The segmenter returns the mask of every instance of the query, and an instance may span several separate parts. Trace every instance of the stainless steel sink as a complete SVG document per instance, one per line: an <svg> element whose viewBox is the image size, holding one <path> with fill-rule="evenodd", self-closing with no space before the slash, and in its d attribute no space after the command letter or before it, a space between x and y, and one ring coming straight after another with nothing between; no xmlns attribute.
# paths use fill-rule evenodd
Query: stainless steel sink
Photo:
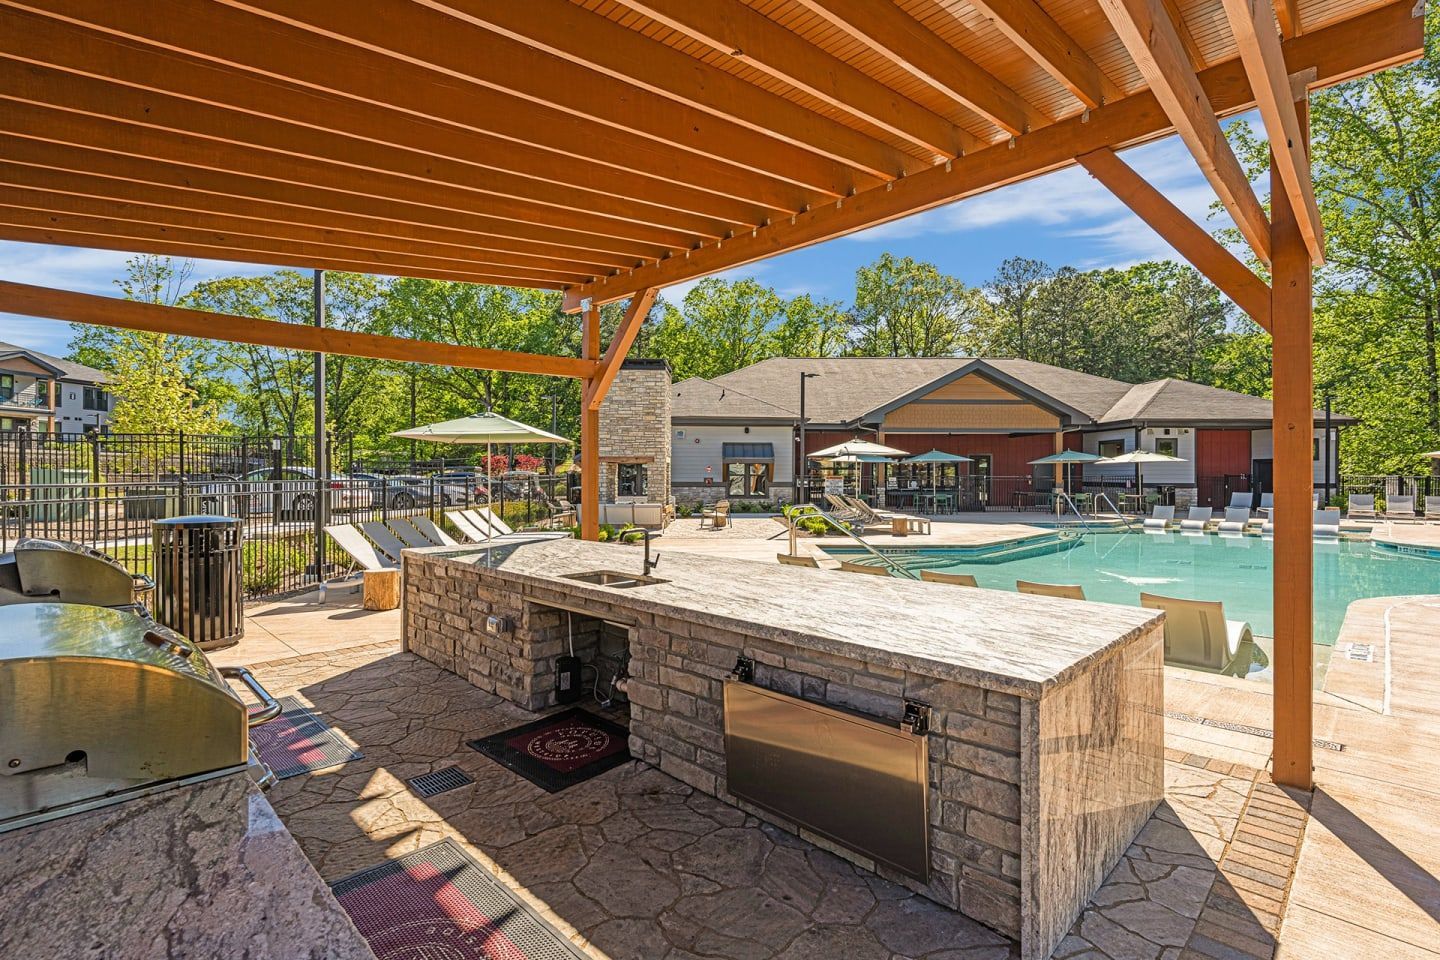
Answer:
<svg viewBox="0 0 1440 960"><path fill-rule="evenodd" d="M585 583L607 586L617 588L631 588L644 585L660 584L668 581L653 577L611 570L598 570L564 575L563 578Z"/></svg>

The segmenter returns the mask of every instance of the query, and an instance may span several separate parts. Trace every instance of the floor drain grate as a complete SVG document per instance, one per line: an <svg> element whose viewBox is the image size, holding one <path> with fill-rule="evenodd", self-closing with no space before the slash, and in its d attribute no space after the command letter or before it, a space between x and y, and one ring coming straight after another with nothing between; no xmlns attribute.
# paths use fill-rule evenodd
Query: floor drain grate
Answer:
<svg viewBox="0 0 1440 960"><path fill-rule="evenodd" d="M411 778L406 781L413 792L422 798L427 798L474 783L474 779L457 767L453 766L430 773Z"/></svg>
<svg viewBox="0 0 1440 960"><path fill-rule="evenodd" d="M1348 645L1347 654L1348 659L1352 661L1367 662L1374 662L1374 650L1373 645L1361 643L1352 643Z"/></svg>
<svg viewBox="0 0 1440 960"><path fill-rule="evenodd" d="M1273 732L1269 729L1190 715L1174 711L1166 711L1164 715L1168 718L1273 740ZM1312 742L1316 747L1337 752L1342 752L1346 749L1343 743L1315 737Z"/></svg>

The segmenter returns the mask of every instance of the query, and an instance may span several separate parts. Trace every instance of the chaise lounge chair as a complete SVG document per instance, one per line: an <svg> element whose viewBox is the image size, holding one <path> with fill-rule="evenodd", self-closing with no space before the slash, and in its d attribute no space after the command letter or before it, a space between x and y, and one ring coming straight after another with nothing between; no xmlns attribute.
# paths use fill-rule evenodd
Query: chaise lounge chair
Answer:
<svg viewBox="0 0 1440 960"><path fill-rule="evenodd" d="M1205 531L1213 517L1213 508L1193 506L1189 510L1188 516L1181 521L1180 528L1182 532L1199 533Z"/></svg>
<svg viewBox="0 0 1440 960"><path fill-rule="evenodd" d="M356 527L350 524L339 524L325 527L325 532L330 538L352 561L342 580L353 576L357 569L363 572L397 569L400 564L382 555L371 542L366 539ZM329 581L322 577L318 589L318 603L325 604Z"/></svg>
<svg viewBox="0 0 1440 960"><path fill-rule="evenodd" d="M401 551L408 547L389 528L379 521L368 521L360 523L360 528L369 539L385 554L398 563L401 558Z"/></svg>
<svg viewBox="0 0 1440 960"><path fill-rule="evenodd" d="M473 542L481 542L491 538L479 528L461 511L447 511L444 516L466 537Z"/></svg>
<svg viewBox="0 0 1440 960"><path fill-rule="evenodd" d="M812 568L818 568L819 564L815 557L803 554L799 555L792 555L784 553L779 553L776 558L780 564L785 565Z"/></svg>
<svg viewBox="0 0 1440 960"><path fill-rule="evenodd" d="M1157 504L1153 508L1151 516L1143 520L1142 528L1147 531L1158 532L1165 532L1175 521L1175 509L1173 505L1161 505Z"/></svg>
<svg viewBox="0 0 1440 960"><path fill-rule="evenodd" d="M921 569L920 574L921 581L969 587L979 587L974 575L966 574L954 574L925 569Z"/></svg>
<svg viewBox="0 0 1440 960"><path fill-rule="evenodd" d="M488 523L496 536L510 536L515 533L514 529L507 524L499 514L495 513L493 509L486 507L472 511Z"/></svg>
<svg viewBox="0 0 1440 960"><path fill-rule="evenodd" d="M1249 512L1253 503L1253 493L1249 491L1236 491L1232 493L1227 509L1242 508Z"/></svg>
<svg viewBox="0 0 1440 960"><path fill-rule="evenodd" d="M1222 534L1243 534L1251 521L1251 516L1248 507L1227 506L1224 519L1218 524L1218 531Z"/></svg>
<svg viewBox="0 0 1440 960"><path fill-rule="evenodd" d="M1076 600L1085 600L1083 586L1076 584L1054 584L1017 580L1016 585L1017 592L1026 594Z"/></svg>
<svg viewBox="0 0 1440 960"><path fill-rule="evenodd" d="M1348 497L1346 514L1350 520L1362 519L1376 519L1375 497L1373 494L1367 495L1352 494Z"/></svg>
<svg viewBox="0 0 1440 960"><path fill-rule="evenodd" d="M931 520L926 517L873 508L862 501L852 497L846 497L842 495L841 499L848 503L856 512L863 527L879 527L898 533L916 533L928 535L931 531Z"/></svg>
<svg viewBox="0 0 1440 960"><path fill-rule="evenodd" d="M1338 538L1340 531L1340 510L1336 508L1327 509L1314 511L1313 524L1313 536L1319 538Z"/></svg>
<svg viewBox="0 0 1440 960"><path fill-rule="evenodd" d="M417 529L419 533L437 545L454 546L458 545L457 541L451 537L442 529L427 517L418 516L410 518L410 522Z"/></svg>
<svg viewBox="0 0 1440 960"><path fill-rule="evenodd" d="M413 518L390 517L388 525L397 538L410 548L422 548L435 546L441 543L422 532L413 522Z"/></svg>
<svg viewBox="0 0 1440 960"><path fill-rule="evenodd" d="M1418 518L1415 509L1415 496L1392 496L1387 499L1383 516L1387 521L1402 520L1414 521Z"/></svg>
<svg viewBox="0 0 1440 960"><path fill-rule="evenodd" d="M1424 498L1425 518L1426 522L1435 522L1440 521L1440 496L1435 496L1431 495Z"/></svg>
<svg viewBox="0 0 1440 960"><path fill-rule="evenodd" d="M1253 663L1267 664L1268 660L1256 645L1250 625L1246 622L1225 620L1222 602L1177 598L1141 593L1140 602L1142 607L1164 611L1164 662L1207 672L1244 677Z"/></svg>
<svg viewBox="0 0 1440 960"><path fill-rule="evenodd" d="M840 563L840 569L846 572L885 577L891 577L890 571L882 567L842 560Z"/></svg>
<svg viewBox="0 0 1440 960"><path fill-rule="evenodd" d="M1268 517L1273 510L1274 504L1274 493L1262 493L1260 504L1256 511L1263 517Z"/></svg>

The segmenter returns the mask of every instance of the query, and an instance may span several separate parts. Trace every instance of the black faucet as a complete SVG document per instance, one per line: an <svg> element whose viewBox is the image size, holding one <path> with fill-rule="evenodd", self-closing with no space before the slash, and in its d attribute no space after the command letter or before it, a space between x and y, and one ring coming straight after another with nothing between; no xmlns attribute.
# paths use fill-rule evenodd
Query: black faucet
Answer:
<svg viewBox="0 0 1440 960"><path fill-rule="evenodd" d="M651 558L650 542L653 532L647 529L637 529L624 532L626 536L632 538L637 535L643 539L644 545L644 553L642 567L642 575L647 575L659 564L659 557Z"/></svg>

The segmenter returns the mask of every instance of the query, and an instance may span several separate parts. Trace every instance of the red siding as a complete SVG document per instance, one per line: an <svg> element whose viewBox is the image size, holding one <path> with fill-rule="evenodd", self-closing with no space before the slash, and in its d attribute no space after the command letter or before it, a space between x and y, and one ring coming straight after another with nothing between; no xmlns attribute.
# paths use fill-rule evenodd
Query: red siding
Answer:
<svg viewBox="0 0 1440 960"><path fill-rule="evenodd" d="M1251 432L1247 430L1215 430L1199 429L1196 433L1196 456L1195 477L1221 477L1229 475L1248 475L1252 470L1251 451Z"/></svg>
<svg viewBox="0 0 1440 960"><path fill-rule="evenodd" d="M991 475L997 477L1027 477L1032 475L1033 468L1028 461L1053 454L1054 450L1054 434L1023 434L1014 436L1002 434L902 434L887 434L886 444L919 454L934 449L965 456L988 455L992 456Z"/></svg>

